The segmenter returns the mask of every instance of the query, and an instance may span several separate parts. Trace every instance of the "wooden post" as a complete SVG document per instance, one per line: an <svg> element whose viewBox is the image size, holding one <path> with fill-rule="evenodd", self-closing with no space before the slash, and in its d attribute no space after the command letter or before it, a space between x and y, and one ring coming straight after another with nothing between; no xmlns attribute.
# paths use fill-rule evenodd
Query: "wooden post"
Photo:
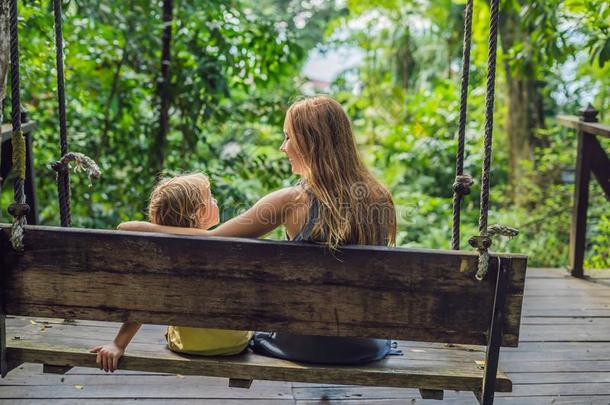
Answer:
<svg viewBox="0 0 610 405"><path fill-rule="evenodd" d="M589 186L591 175L591 160L590 160L593 144L595 141L594 135L579 130L578 137L574 201L570 234L569 257L569 262L568 266L572 276L580 278L584 276L584 271L583 267L585 250L587 214L589 194ZM585 109L581 111L581 120L585 122L597 122L597 116L598 112L589 104Z"/></svg>
<svg viewBox="0 0 610 405"><path fill-rule="evenodd" d="M3 120L5 91L6 77L8 73L9 59L9 30L9 1L2 1L0 4L0 126ZM8 368L6 356L6 327L4 309L3 294L0 294L0 378L4 378L8 372ZM0 128L0 192L3 184L2 162L4 158L2 151L3 136ZM0 263L5 270L4 261L4 252L0 252ZM2 278L0 278L0 283L2 283Z"/></svg>
<svg viewBox="0 0 610 405"><path fill-rule="evenodd" d="M496 287L493 308L491 324L488 334L488 341L485 362L485 371L479 400L482 405L492 405L494 399L500 349L502 341L504 319L505 317L504 310L509 277L509 272L511 268L511 258L498 258Z"/></svg>
<svg viewBox="0 0 610 405"><path fill-rule="evenodd" d="M33 128L24 133L26 144L26 176L24 185L24 189L26 197L26 201L30 208L29 212L27 215L27 223L33 225L38 224L37 206L35 188L35 174L33 164L34 160L32 150L32 129L35 127L28 127ZM22 109L21 118L22 123L28 123L28 116L26 111Z"/></svg>
<svg viewBox="0 0 610 405"><path fill-rule="evenodd" d="M8 367L6 355L6 326L4 313L2 308L0 307L0 376L2 378L4 378L8 372ZM1 307L3 305L0 302Z"/></svg>

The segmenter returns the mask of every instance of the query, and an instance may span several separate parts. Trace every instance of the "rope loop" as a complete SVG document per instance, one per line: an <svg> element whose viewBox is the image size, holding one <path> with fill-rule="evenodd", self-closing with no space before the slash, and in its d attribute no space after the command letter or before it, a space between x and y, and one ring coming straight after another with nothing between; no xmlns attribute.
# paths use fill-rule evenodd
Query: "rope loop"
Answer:
<svg viewBox="0 0 610 405"><path fill-rule="evenodd" d="M453 185L453 192L461 196L468 195L471 191L470 187L474 184L474 180L471 176L467 174L461 175L456 175Z"/></svg>
<svg viewBox="0 0 610 405"><path fill-rule="evenodd" d="M508 226L496 224L489 226L488 231L488 235L492 236L497 235L503 236L507 237L512 238L518 235L519 233L520 232L516 229Z"/></svg>
<svg viewBox="0 0 610 405"><path fill-rule="evenodd" d="M96 162L89 157L81 153L75 152L69 152L59 160L51 164L51 166L58 174L67 172L69 168L69 163L75 163L75 172L84 171L91 180L96 180L101 176L101 172Z"/></svg>
<svg viewBox="0 0 610 405"><path fill-rule="evenodd" d="M516 237L519 233L517 229L504 225L495 224L488 227L487 231L487 235L475 235L469 239L469 244L474 248L476 248L479 254L479 258L478 269L475 277L478 281L482 281L485 277L488 271L489 255L489 249L492 244L492 236L504 236L510 238Z"/></svg>
<svg viewBox="0 0 610 405"><path fill-rule="evenodd" d="M21 129L13 132L12 137L12 159L13 169L16 175L20 180L24 180L26 176L26 143L25 138Z"/></svg>
<svg viewBox="0 0 610 405"><path fill-rule="evenodd" d="M16 218L20 217L25 216L30 212L30 206L26 203L13 203L9 205L8 209L8 213L12 216Z"/></svg>
<svg viewBox="0 0 610 405"><path fill-rule="evenodd" d="M14 202L9 206L8 211L14 218L11 230L10 242L14 249L19 252L23 251L24 247L23 243L24 229L26 222L26 216L29 212L30 208L25 199L24 186L26 174L26 142L21 129L13 130L12 141L11 140L12 149L12 158L13 170L16 176Z"/></svg>

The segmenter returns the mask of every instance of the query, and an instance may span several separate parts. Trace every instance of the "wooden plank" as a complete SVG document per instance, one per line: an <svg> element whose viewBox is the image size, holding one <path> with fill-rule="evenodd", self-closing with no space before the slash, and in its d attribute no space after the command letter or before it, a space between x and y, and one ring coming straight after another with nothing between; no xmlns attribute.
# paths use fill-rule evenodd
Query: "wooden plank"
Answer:
<svg viewBox="0 0 610 405"><path fill-rule="evenodd" d="M587 215L589 196L589 186L591 174L591 162L590 158L591 150L591 136L579 131L578 137L576 169L575 178L574 199L572 211L572 219L570 231L569 253L568 266L572 275L576 277L581 277L585 274L583 267L585 248Z"/></svg>
<svg viewBox="0 0 610 405"><path fill-rule="evenodd" d="M421 361L415 361L410 364L394 364L391 358L375 364L358 368L354 367L307 366L249 354L224 359L204 358L172 358L169 354L151 356L132 351L121 360L120 367L127 369L179 373L185 375L202 375L222 377L235 377L246 379L259 379L280 381L329 382L336 384L357 384L370 386L411 387L424 387L432 389L473 390L480 386L482 374L474 365L463 364L461 368L456 367L457 363ZM78 350L62 347L36 348L20 342L17 347L12 343L8 350L8 356L24 362L42 362L51 360L69 365L85 367L93 364L94 360L93 355L82 349ZM502 391L510 390L510 380L504 375L499 375L497 390Z"/></svg>
<svg viewBox="0 0 610 405"><path fill-rule="evenodd" d="M589 140L591 141L590 151L591 169L597 180L604 192L607 199L610 199L610 160L599 142L595 137Z"/></svg>
<svg viewBox="0 0 610 405"><path fill-rule="evenodd" d="M572 341L551 342L547 341L521 341L518 348L508 348L501 351L500 367L508 370L515 387L510 396L496 395L495 405L585 404L606 405L610 402L610 394L589 395L585 393L570 395L571 390L566 389L562 395L545 395L535 389L540 383L545 391L552 385L569 387L578 384L610 383L610 343L603 341L592 342ZM597 335L602 336L610 313L608 296L600 292L610 288L596 281L607 279L608 270L586 271L592 278L583 280L565 276L565 271L557 269L528 269L524 306L523 333L527 332L530 326L560 326L566 323L576 326L589 324L602 326ZM315 384L319 389L310 391L309 399L296 400L300 404L332 403L349 405L364 404L388 405L410 403L438 405L439 401L421 400L417 390L344 386L340 387L323 384ZM7 316L7 330L9 334L20 333L42 342L52 340L55 333L66 336L70 326L80 326L69 344L86 346L91 339L102 342L112 338L120 325L112 322L78 321L67 325L60 319L34 319L35 325L27 318ZM76 367L65 376L71 379L63 383L104 385L107 391L129 385L128 377L139 383L138 390L129 398L101 400L110 403L134 399L150 385L160 385L154 374L124 370L111 374L92 368ZM481 346L415 342L399 342L399 348L405 352L405 356L393 358L399 363L434 361L442 359L450 363L459 362L459 357L469 361L482 357ZM28 363L20 369L13 370L0 384L8 383L22 386L21 394L32 387L44 396L43 386L52 393L54 386L60 384L58 376L41 375L42 366ZM163 344L163 326L145 324L129 347L151 353ZM168 383L165 390L157 391L166 399L138 398L138 402L150 403L185 402L190 400L170 396L176 391L176 385ZM204 387L200 392L205 392L208 383L214 386L213 390L228 390L225 378L173 377L180 381L191 379ZM445 391L446 402L456 405L470 405L475 403L472 393ZM573 298L559 293L557 298L539 295L546 283L551 291L575 291ZM57 403L53 401L74 401L69 403L88 403L87 398L69 399L70 392L65 390L66 399L38 399L36 403ZM242 401L234 403L253 403L255 396L244 395L241 399L205 399L205 404L217 401ZM310 383L293 383L294 388L311 387ZM9 403L28 403L27 400L11 399ZM554 337L561 339L562 329L558 328ZM517 387L531 386L517 395ZM526 317L529 311L543 316ZM202 399L192 398L193 403L199 403ZM255 380L253 387L264 382ZM595 330L590 328L589 333L595 334ZM580 305L591 307L579 309ZM530 301L530 292L535 296ZM531 305L542 305L538 309Z"/></svg>
<svg viewBox="0 0 610 405"><path fill-rule="evenodd" d="M509 375L520 372L538 372L542 373L553 372L585 372L589 373L600 372L610 372L610 361L606 360L596 361L571 361L567 362L562 360L563 361L540 361L534 362L512 361L503 361L501 364L502 370Z"/></svg>
<svg viewBox="0 0 610 405"><path fill-rule="evenodd" d="M521 353L542 352L547 351L551 352L560 351L572 351L576 352L584 350L589 350L593 352L603 351L604 349L608 349L608 344L604 342L591 342L584 346L581 342L573 341L569 342L521 342L518 348L504 349L501 353L513 353L517 352Z"/></svg>
<svg viewBox="0 0 610 405"><path fill-rule="evenodd" d="M12 139L12 124L2 124L0 129L1 143ZM21 124L21 128L24 134L34 131L36 127L36 123L34 121L30 121Z"/></svg>
<svg viewBox="0 0 610 405"><path fill-rule="evenodd" d="M104 328L98 326L85 324L81 321L75 321L73 325L59 324L52 324L39 319L11 319L8 328L8 333L11 340L26 339L32 343L41 344L52 342L59 342L71 347L81 347L84 343L93 346L111 341L118 330L118 325L113 329ZM484 358L485 346L460 346L426 343L398 341L397 348L403 352L402 356L394 357L394 361L398 363L416 360L455 362L472 364ZM129 349L133 348L140 352L145 352L152 355L164 349L165 343L164 335L165 327L154 325L144 325L136 335L129 346Z"/></svg>
<svg viewBox="0 0 610 405"><path fill-rule="evenodd" d="M138 404L153 405L182 404L199 404L203 403L206 405L243 405L244 403L248 405L294 405L295 401L291 399L278 399L274 398L260 399L220 399L200 397L186 398L173 397L169 395L159 399L155 398L135 398L132 396L121 398L89 398L67 399L63 398L51 399L46 398L34 399L11 399L6 401L0 400L0 405L48 405L93 405L124 404L128 402L137 401Z"/></svg>
<svg viewBox="0 0 610 405"><path fill-rule="evenodd" d="M553 372L523 372L521 373L511 373L511 378L513 382L513 386L517 385L530 384L534 385L548 383L556 384L569 383L610 383L610 372L597 372L593 373L587 372L573 372L569 373Z"/></svg>
<svg viewBox="0 0 610 405"><path fill-rule="evenodd" d="M1 225L4 250L6 311L11 314L117 321L133 320L141 322L235 329L272 330L296 333L339 336L388 337L400 339L485 344L491 313L495 275L494 265L487 279L481 283L475 280L477 257L474 252L405 249L378 247L346 247L333 256L322 247L306 244L227 238L204 238L81 229L30 227L26 229L26 251L18 256L8 248L8 226ZM518 338L526 259L523 255L501 255L512 258L513 264L507 300L504 345L516 346Z"/></svg>
<svg viewBox="0 0 610 405"><path fill-rule="evenodd" d="M571 396L582 395L586 395L590 396L599 395L610 395L610 383L601 383L574 383L552 384L538 384L534 385L530 384L518 385L514 386L514 390L511 396L532 396L539 395L548 396L552 395L556 396L573 395ZM506 394L497 394L501 396Z"/></svg>
<svg viewBox="0 0 610 405"><path fill-rule="evenodd" d="M546 405L550 404L555 405L608 405L610 398L610 396L579 396L559 397L547 396L531 397L499 398L495 399L494 405ZM371 404L380 405L405 405L405 399L385 399L372 401L370 400L356 400L352 399L340 400L334 400L328 403L334 404L357 405L367 405ZM464 396L457 398L452 398L450 402L444 401L453 405L472 405L477 403L475 399ZM412 397L411 403L419 405L438 405L443 404L433 400L422 400ZM297 400L295 405L318 405L326 403L318 400Z"/></svg>
<svg viewBox="0 0 610 405"><path fill-rule="evenodd" d="M426 357L415 358L407 353L403 356L390 356L382 361L359 367L312 365L299 364L249 353L240 356L220 357L204 357L180 355L167 350L163 344L158 344L156 351L146 350L140 352L138 343L129 346L126 354L120 361L119 366L120 370L138 370L177 373L184 375L205 375L243 379L311 382L315 383L356 384L373 386L404 387L436 389L475 389L480 386L483 373L476 365L474 358L483 358L483 353L463 350L461 360L455 348L453 358L445 359L440 355L431 353ZM7 351L9 358L24 362L36 362L85 367L95 365L95 354L88 353L88 349L93 345L91 341L83 338L66 342L67 336L75 336L76 331L84 328L76 326L67 326L67 331L51 328L42 334L30 336L22 333L25 327L18 328L20 335L19 339L9 339ZM510 380L500 372L498 390L510 390ZM418 351L413 353L422 354Z"/></svg>
<svg viewBox="0 0 610 405"><path fill-rule="evenodd" d="M576 326L585 326L589 327L594 326L600 328L600 333L603 329L610 328L610 317L534 317L523 317L522 326L525 325L563 325L571 327ZM608 301L610 301L610 296L608 296Z"/></svg>
<svg viewBox="0 0 610 405"><path fill-rule="evenodd" d="M522 333L521 341L549 341L556 342L561 341L606 342L610 345L610 326L600 327L596 325L577 325L573 326L561 325L528 325Z"/></svg>
<svg viewBox="0 0 610 405"><path fill-rule="evenodd" d="M3 378L5 377L9 370L8 361L6 351L6 341L7 337L6 328L6 321L2 308L3 304L0 297L0 377Z"/></svg>
<svg viewBox="0 0 610 405"><path fill-rule="evenodd" d="M295 386L293 389L294 398L298 401L313 401L322 399L331 403L352 403L352 401L370 401L369 403L377 404L378 401L398 399L402 399L403 405L409 403L408 400L414 399L418 405L421 402L426 403L429 401L422 401L421 393L416 390L410 390L390 388L347 386L325 385L310 385L308 386ZM462 397L473 399L473 393L459 393L448 391L445 396L445 400L449 403L453 403L453 400ZM432 403L439 405L443 403L433 399Z"/></svg>
<svg viewBox="0 0 610 405"><path fill-rule="evenodd" d="M605 137L610 139L610 125L594 122L587 122L581 121L580 117L574 116L562 115L555 117L559 123L565 126L584 132Z"/></svg>
<svg viewBox="0 0 610 405"><path fill-rule="evenodd" d="M533 268L528 268L528 273L527 277L528 283L532 280L544 278L548 279L549 278L564 279L564 281L569 274L568 269L560 268ZM610 269L589 269L587 281L595 282L597 278L604 279L610 279Z"/></svg>
<svg viewBox="0 0 610 405"><path fill-rule="evenodd" d="M553 317L560 316L576 316L599 317L606 317L610 316L610 308L603 305L601 307L583 308L552 308L548 307L542 308L531 308L526 306L523 313L523 316L549 316Z"/></svg>
<svg viewBox="0 0 610 405"><path fill-rule="evenodd" d="M39 399L59 398L108 399L113 398L127 400L150 398L205 400L212 399L284 399L293 400L290 384L263 386L253 386L251 390L246 390L226 387L226 382L216 381L212 384L201 384L201 379L195 380L188 380L171 376L166 376L159 379L150 377L148 381L134 381L130 378L122 383L118 382L105 381L101 378L91 384L67 384L28 386L0 386L0 399L22 398ZM71 381L66 376L65 381Z"/></svg>
<svg viewBox="0 0 610 405"><path fill-rule="evenodd" d="M30 209L26 217L28 224L33 225L38 224L38 206L36 194L36 177L34 167L33 142L33 138L31 130L25 133L26 147L26 176L24 186L24 192L26 197L26 201L29 205Z"/></svg>

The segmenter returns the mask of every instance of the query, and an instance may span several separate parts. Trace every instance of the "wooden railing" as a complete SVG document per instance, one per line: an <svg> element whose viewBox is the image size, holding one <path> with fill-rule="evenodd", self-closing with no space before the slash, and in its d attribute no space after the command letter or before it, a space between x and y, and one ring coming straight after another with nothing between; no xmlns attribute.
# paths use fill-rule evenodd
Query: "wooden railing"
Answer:
<svg viewBox="0 0 610 405"><path fill-rule="evenodd" d="M597 138L598 136L610 138L610 126L597 122L597 111L590 105L582 111L580 117L559 115L557 119L558 123L577 130L578 140L575 179L575 192L570 235L569 258L569 270L574 277L584 277L583 265L585 252L587 212L589 197L589 185L592 172L605 193L606 198L610 199L610 159Z"/></svg>
<svg viewBox="0 0 610 405"><path fill-rule="evenodd" d="M26 201L31 208L27 216L27 220L28 224L38 224L37 207L35 189L35 180L32 150L32 138L33 132L36 127L36 123L32 121L27 121L26 113L22 113L22 128L26 141L26 170L25 189ZM12 165L12 147L11 143L12 135L12 128L11 124L2 124L0 128L1 156L0 163L0 185L3 185L4 181L11 171Z"/></svg>

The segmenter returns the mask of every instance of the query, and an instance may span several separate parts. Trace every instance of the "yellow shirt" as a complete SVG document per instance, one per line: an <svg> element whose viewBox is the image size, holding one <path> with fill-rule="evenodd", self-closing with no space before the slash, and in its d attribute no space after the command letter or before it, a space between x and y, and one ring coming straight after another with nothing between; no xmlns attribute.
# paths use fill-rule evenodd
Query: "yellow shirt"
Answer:
<svg viewBox="0 0 610 405"><path fill-rule="evenodd" d="M241 353L247 346L253 335L252 331L241 331L172 326L168 326L166 337L169 349L175 352L209 356L224 355L233 355Z"/></svg>

